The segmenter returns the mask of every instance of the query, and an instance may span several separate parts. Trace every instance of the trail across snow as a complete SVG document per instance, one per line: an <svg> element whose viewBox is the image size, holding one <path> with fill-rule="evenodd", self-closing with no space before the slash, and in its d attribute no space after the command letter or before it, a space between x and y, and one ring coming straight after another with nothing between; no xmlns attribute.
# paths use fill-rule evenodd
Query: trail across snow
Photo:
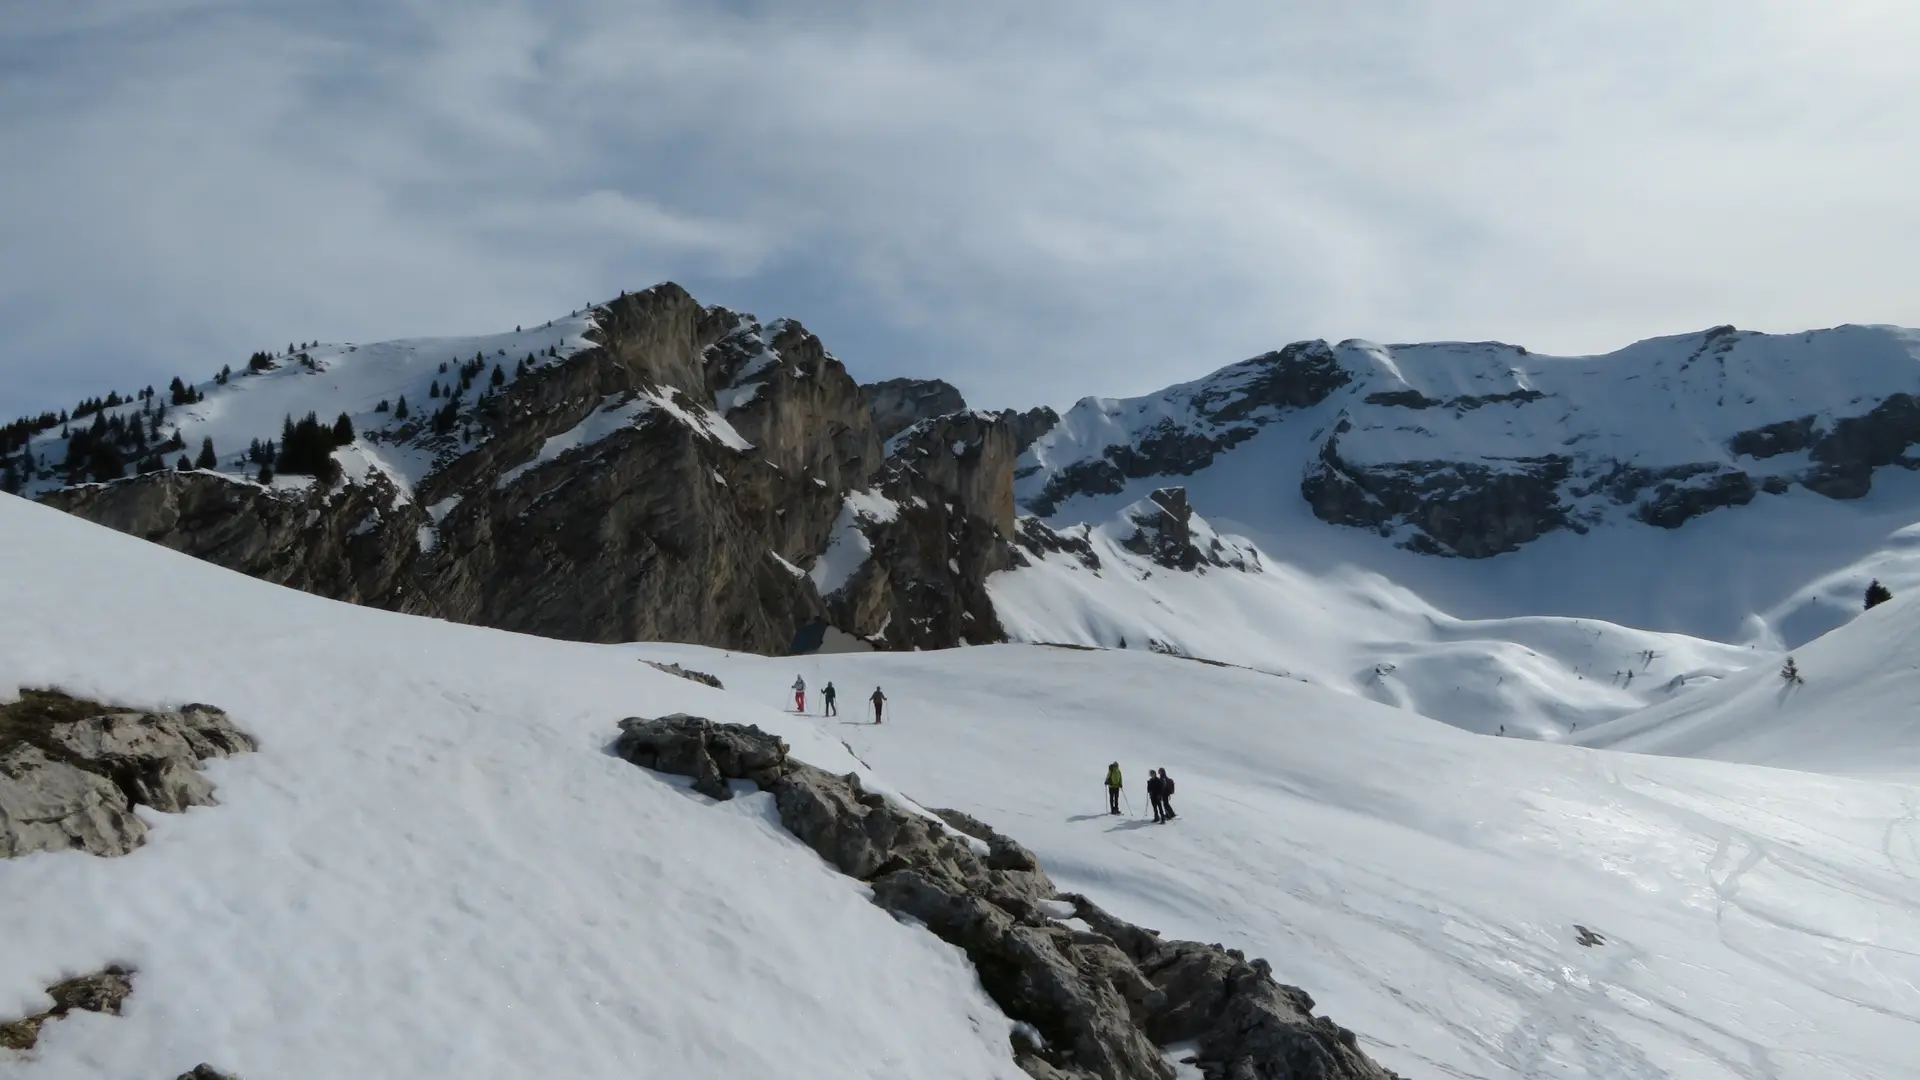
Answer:
<svg viewBox="0 0 1920 1080"><path fill-rule="evenodd" d="M811 720L915 796L974 812L1033 847L1062 886L1085 891L1123 916L1174 935L1233 944L1272 959L1279 979L1305 986L1383 1062L1412 1076L1618 1080L1912 1080L1920 1065L1920 788L1710 762L1627 755L1478 735L1291 679L1137 652L998 646L931 653L759 659L682 646L636 646L636 653L717 673L732 692L775 704L797 669L814 688L833 680L844 703L861 702L877 683L890 697L886 724L874 727L850 704L845 718ZM1158 765L1175 777L1177 821L1161 827L1145 819L1144 770ZM1107 761L1118 758L1126 774L1132 814L1108 817L1100 783ZM1604 945L1581 946L1576 924L1601 934Z"/></svg>

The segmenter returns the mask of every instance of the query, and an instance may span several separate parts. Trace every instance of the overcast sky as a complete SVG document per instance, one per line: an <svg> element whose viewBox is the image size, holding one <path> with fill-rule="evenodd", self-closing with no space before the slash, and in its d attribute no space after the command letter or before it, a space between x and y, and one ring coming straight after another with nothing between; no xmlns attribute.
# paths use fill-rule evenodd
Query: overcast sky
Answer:
<svg viewBox="0 0 1920 1080"><path fill-rule="evenodd" d="M0 18L0 411L8 415L215 368L292 339L352 340L496 331L671 278L706 302L803 320L861 377L943 375L985 407L1142 393L1300 338L1502 339L1547 352L1590 352L1721 323L1782 332L1846 322L1920 323L1920 5L1907 1L1398 0L1213 3L679 3L638 0L250 0L11 0Z"/></svg>

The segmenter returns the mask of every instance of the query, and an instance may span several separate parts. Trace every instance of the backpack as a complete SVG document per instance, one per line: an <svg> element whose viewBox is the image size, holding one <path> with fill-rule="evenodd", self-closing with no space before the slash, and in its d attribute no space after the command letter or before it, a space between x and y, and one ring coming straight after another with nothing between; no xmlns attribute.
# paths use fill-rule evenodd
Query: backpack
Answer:
<svg viewBox="0 0 1920 1080"><path fill-rule="evenodd" d="M1160 777L1161 791L1162 797L1170 797L1174 792L1175 787L1174 782L1170 777Z"/></svg>

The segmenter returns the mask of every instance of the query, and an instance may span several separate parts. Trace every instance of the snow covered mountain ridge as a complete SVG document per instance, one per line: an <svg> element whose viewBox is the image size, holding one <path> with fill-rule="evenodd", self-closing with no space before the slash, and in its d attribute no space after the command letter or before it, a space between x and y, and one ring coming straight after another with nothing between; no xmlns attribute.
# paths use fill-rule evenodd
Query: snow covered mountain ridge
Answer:
<svg viewBox="0 0 1920 1080"><path fill-rule="evenodd" d="M919 397L894 404L886 421L910 425L883 445L868 396L804 326L704 306L668 283L538 326L484 338L293 346L169 393L90 402L66 417L11 426L6 469L16 488L55 506L266 579L353 602L556 637L602 641L683 640L779 653L828 624L884 647L933 647L1002 637L980 583L1005 564L1013 523L1011 463L1018 450L1014 415L959 412L932 423Z"/></svg>
<svg viewBox="0 0 1920 1080"><path fill-rule="evenodd" d="M1013 640L1164 651L1284 674L1484 731L1558 738L1755 664L1852 616L1861 572L1920 584L1920 561L1869 546L1920 517L1920 497L1882 475L1907 476L1920 426L1915 331L1861 326L1777 337L1718 328L1585 358L1544 357L1502 344L1297 343L1142 399L1086 399L1069 411L977 412L947 383L898 379L864 386L802 325L703 306L669 283L506 335L351 345L294 344L206 380L5 428L5 475L24 495L229 567L336 599L548 636L599 641L676 640L772 654L828 648L930 648ZM1691 551L1644 554L1647 538L1685 536ZM1873 511L1851 523L1833 516L1841 506ZM1782 537L1783 514L1807 535Z"/></svg>
<svg viewBox="0 0 1920 1080"><path fill-rule="evenodd" d="M1672 529L1710 511L1785 492L1795 484L1832 499L1855 499L1869 492L1876 468L1920 466L1909 451L1920 439L1920 331L1881 326L1847 326L1792 335L1766 335L1720 326L1701 333L1646 340L1602 357L1551 357L1500 343L1380 345L1357 340L1300 342L1144 398L1082 400L1022 458L1019 489L1022 505L1047 518L1071 518L1087 498L1119 493L1134 479L1188 476L1250 452L1277 466L1259 482L1292 490L1323 522L1371 529L1417 552L1483 558L1510 552L1548 533L1626 521ZM1269 440L1243 448L1270 427L1284 432L1285 452Z"/></svg>

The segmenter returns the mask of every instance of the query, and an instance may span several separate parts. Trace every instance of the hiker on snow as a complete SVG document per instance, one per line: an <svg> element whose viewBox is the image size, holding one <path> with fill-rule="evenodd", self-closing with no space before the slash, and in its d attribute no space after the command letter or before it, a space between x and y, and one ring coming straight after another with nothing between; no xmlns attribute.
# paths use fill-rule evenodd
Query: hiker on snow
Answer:
<svg viewBox="0 0 1920 1080"><path fill-rule="evenodd" d="M873 706L876 726L882 722L883 707L887 697L877 685L869 700Z"/></svg>
<svg viewBox="0 0 1920 1080"><path fill-rule="evenodd" d="M795 696L795 708L797 712L805 713L805 693L806 687L803 676L797 676L792 688Z"/></svg>
<svg viewBox="0 0 1920 1080"><path fill-rule="evenodd" d="M1153 814L1154 823L1162 823L1165 819L1162 800L1162 781L1160 777L1154 770L1150 769L1149 778L1146 783L1146 788Z"/></svg>
<svg viewBox="0 0 1920 1080"><path fill-rule="evenodd" d="M1110 813L1116 815L1120 813L1120 798L1123 782L1121 771L1117 762L1111 762L1106 775L1105 784L1109 798Z"/></svg>
<svg viewBox="0 0 1920 1080"><path fill-rule="evenodd" d="M1167 774L1165 768L1160 768L1158 772L1160 803L1160 808L1163 816L1161 821L1170 820L1177 816L1173 810L1170 801L1175 789L1174 781Z"/></svg>
<svg viewBox="0 0 1920 1080"><path fill-rule="evenodd" d="M837 691L830 680L822 690L823 710L823 716L837 716L836 699Z"/></svg>

